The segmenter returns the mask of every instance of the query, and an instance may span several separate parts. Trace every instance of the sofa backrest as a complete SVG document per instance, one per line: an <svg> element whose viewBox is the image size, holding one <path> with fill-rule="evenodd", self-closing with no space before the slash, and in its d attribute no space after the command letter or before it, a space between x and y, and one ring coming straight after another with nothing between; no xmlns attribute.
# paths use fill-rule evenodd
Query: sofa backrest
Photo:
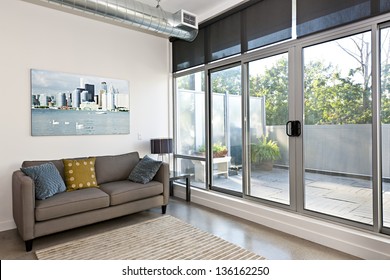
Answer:
<svg viewBox="0 0 390 280"><path fill-rule="evenodd" d="M95 168L97 180L98 185L104 183L116 181L123 180L127 179L130 174L132 170L140 160L138 152L129 153L118 155L100 156L96 156Z"/></svg>
<svg viewBox="0 0 390 280"><path fill-rule="evenodd" d="M65 180L64 172L64 168L63 161L61 160L37 160L35 161L25 161L22 163L22 167L28 167L40 165L45 163L52 162L56 167L59 171L60 174L63 179Z"/></svg>
<svg viewBox="0 0 390 280"><path fill-rule="evenodd" d="M96 156L95 167L96 177L98 185L104 183L122 180L126 180L130 174L132 170L140 160L138 152L131 152L126 154L114 155L100 156ZM26 161L22 162L22 167L27 167L39 165L44 163L51 162L55 165L63 179L65 180L64 171L64 167L62 159L58 160L48 160Z"/></svg>

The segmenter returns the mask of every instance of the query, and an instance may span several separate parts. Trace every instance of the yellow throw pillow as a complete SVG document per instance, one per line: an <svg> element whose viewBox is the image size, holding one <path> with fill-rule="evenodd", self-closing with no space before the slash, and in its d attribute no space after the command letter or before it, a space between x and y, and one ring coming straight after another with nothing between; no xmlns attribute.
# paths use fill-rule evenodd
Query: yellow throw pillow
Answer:
<svg viewBox="0 0 390 280"><path fill-rule="evenodd" d="M72 191L85 188L98 187L97 184L95 170L95 163L96 157L90 157L83 159L63 159L65 179L66 186L68 191Z"/></svg>

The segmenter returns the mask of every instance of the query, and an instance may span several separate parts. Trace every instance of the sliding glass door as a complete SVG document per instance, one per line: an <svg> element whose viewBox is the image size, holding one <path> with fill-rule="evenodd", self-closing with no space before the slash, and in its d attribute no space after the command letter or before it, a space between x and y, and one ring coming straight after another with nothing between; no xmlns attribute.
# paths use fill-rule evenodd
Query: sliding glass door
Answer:
<svg viewBox="0 0 390 280"><path fill-rule="evenodd" d="M206 65L202 71L176 77L176 134L177 144L175 157L177 165L175 169L192 174L191 182L193 186L225 193L297 212L378 232L390 233L390 98L390 24L378 26L378 31L373 25L340 32L338 37L333 33L321 34L284 45L238 56Z"/></svg>
<svg viewBox="0 0 390 280"><path fill-rule="evenodd" d="M246 195L285 204L290 204L289 169L289 139L285 131L285 126L289 119L289 88L288 65L288 53L285 53L260 59L249 63L249 104L248 108L249 114L249 146L248 148L250 160L250 179Z"/></svg>
<svg viewBox="0 0 390 280"><path fill-rule="evenodd" d="M390 230L390 149L389 145L390 141L390 27L381 28L380 37L380 51L381 73L380 72L381 80L381 113L382 149L382 190L381 194L382 198L382 212L383 226Z"/></svg>
<svg viewBox="0 0 390 280"><path fill-rule="evenodd" d="M371 32L365 32L351 36L303 48L304 69L304 208L316 212L371 225L373 224L372 148L372 104L371 81Z"/></svg>

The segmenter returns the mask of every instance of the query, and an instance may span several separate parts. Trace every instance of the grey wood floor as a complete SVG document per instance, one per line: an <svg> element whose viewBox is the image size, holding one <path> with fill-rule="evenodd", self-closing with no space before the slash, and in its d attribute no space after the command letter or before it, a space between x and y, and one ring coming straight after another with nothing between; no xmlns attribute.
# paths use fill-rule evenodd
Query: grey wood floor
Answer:
<svg viewBox="0 0 390 280"><path fill-rule="evenodd" d="M327 260L356 259L356 257L286 234L274 230L263 226L192 203L188 203L178 198L171 198L170 203L167 210L167 214L178 218L199 228L265 257L270 260ZM16 230L12 230L0 232L0 259L4 260L8 259L13 260L23 259L28 260L36 259L34 251L35 250L58 244L102 232L112 229L125 226L156 217L161 215L160 208L154 209L96 224L52 235L34 239L33 251L27 253L24 249L24 243L19 237Z"/></svg>

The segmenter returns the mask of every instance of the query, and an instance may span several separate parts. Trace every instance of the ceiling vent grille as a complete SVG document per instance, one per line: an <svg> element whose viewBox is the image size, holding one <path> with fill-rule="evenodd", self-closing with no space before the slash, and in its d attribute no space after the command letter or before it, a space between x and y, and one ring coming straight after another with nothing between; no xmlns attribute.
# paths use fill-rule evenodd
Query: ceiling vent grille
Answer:
<svg viewBox="0 0 390 280"><path fill-rule="evenodd" d="M184 10L180 10L174 14L174 16L176 20L179 24L180 26L189 28L190 29L198 29L197 17L195 15L188 12Z"/></svg>

